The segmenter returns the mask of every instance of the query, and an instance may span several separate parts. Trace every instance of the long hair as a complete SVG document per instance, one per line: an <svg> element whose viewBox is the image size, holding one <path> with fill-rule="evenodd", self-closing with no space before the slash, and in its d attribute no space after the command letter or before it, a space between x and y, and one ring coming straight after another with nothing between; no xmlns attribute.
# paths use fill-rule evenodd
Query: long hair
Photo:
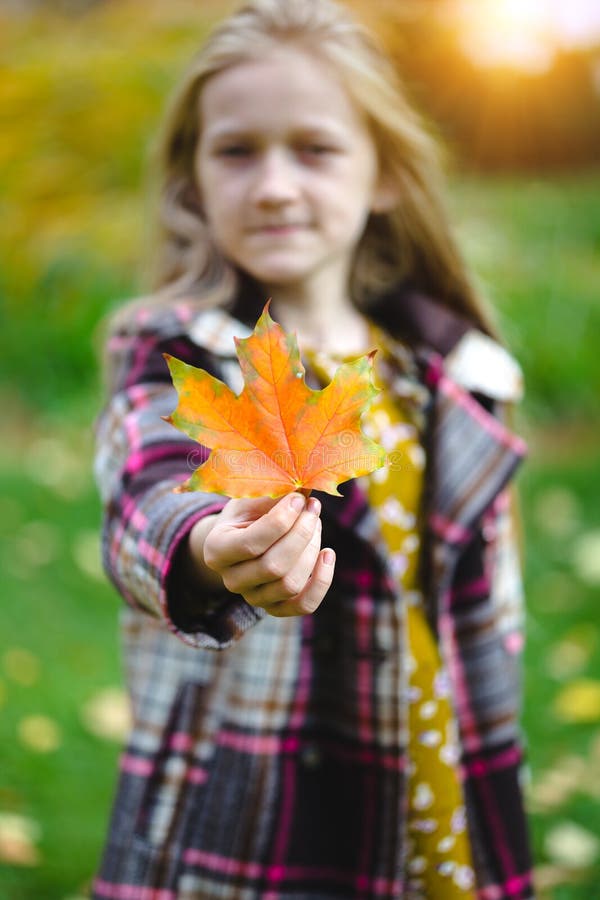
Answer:
<svg viewBox="0 0 600 900"><path fill-rule="evenodd" d="M203 213L194 171L194 159L202 127L199 97L208 78L241 62L264 57L270 48L287 42L307 49L332 65L358 109L364 115L377 151L381 175L387 184L398 190L399 202L390 212L370 215L356 251L350 281L352 301L363 308L399 283L407 283L455 310L489 334L497 334L490 311L473 286L450 227L443 200L444 195L437 144L410 103L394 67L373 36L333 0L249 0L211 33L187 70L169 104L154 154L157 189L157 225L153 251L154 271L150 286L159 304L177 298L196 298L202 306L225 304L237 295L241 275L225 260L214 243Z"/></svg>

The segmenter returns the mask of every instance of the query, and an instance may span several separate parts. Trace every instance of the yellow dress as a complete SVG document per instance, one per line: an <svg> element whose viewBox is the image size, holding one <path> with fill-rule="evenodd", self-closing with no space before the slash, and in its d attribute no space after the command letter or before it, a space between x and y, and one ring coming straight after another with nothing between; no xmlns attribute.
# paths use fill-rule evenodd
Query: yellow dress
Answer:
<svg viewBox="0 0 600 900"><path fill-rule="evenodd" d="M448 693L447 681L435 640L423 611L423 600L418 581L418 567L420 544L420 514L425 456L418 429L409 411L392 402L381 372L381 351L375 359L375 381L382 389L363 418L362 430L393 455L394 464L376 471L365 479L370 503L378 517L381 533L389 551L393 571L400 583L407 607L409 697L408 710L409 741L408 746L408 850L406 870L407 896L416 900L474 900L476 894L461 782L458 772L459 754L455 720ZM308 352L307 357L319 377L329 380L341 360ZM386 338L378 329L372 328L373 347L385 348Z"/></svg>

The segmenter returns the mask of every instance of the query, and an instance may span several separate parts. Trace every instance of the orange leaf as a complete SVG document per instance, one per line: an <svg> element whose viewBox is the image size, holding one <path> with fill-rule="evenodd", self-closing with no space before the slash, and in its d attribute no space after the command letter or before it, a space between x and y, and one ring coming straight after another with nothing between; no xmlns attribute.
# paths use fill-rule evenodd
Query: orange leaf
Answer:
<svg viewBox="0 0 600 900"><path fill-rule="evenodd" d="M313 390L306 385L296 337L286 333L269 315L267 303L252 335L246 339L235 339L237 353L244 380L244 388L238 397L226 385L206 372L165 354L178 397L178 405L167 421L212 451L209 457L180 489L220 493L232 497L279 497L296 490L319 490L340 496L336 485L351 478L369 473L385 463L385 451L360 431L360 417L377 392L372 382L373 352L340 366L330 384L321 390Z"/></svg>

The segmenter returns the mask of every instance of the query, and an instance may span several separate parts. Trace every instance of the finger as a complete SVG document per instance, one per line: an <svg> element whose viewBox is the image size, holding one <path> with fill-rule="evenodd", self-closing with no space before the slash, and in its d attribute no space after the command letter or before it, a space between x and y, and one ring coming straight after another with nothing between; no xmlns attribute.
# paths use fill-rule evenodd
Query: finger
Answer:
<svg viewBox="0 0 600 900"><path fill-rule="evenodd" d="M277 580L261 584L249 594L245 594L247 600L253 605L267 607L273 604L289 599L298 595L303 591L316 565L321 547L321 524L319 519L316 519L317 526L314 530L313 536L300 555L297 561L284 576Z"/></svg>
<svg viewBox="0 0 600 900"><path fill-rule="evenodd" d="M274 582L280 583L282 579L286 578L297 565L308 546L317 541L316 553L320 547L321 521L317 515L321 505L315 500L311 500L308 507L298 518L288 533L281 538L261 556L252 560L247 560L222 570L221 574L228 589L246 596L248 592ZM291 596L300 590L302 584L291 594L286 591L284 596ZM306 578L312 569L311 565ZM282 595L276 599L281 600Z"/></svg>
<svg viewBox="0 0 600 900"><path fill-rule="evenodd" d="M286 617L312 614L318 609L331 585L335 569L335 552L330 548L325 548L320 553L311 577L304 590L297 596L291 599L269 607L266 611L271 615L278 617Z"/></svg>
<svg viewBox="0 0 600 900"><path fill-rule="evenodd" d="M239 591L244 588L249 589L272 582L278 582L289 575L291 571L297 564L308 545L314 540L317 527L319 532L318 537L320 542L320 530L321 524L318 515L320 511L320 502L311 497L304 512L300 514L290 530L270 547L263 555L254 560L243 562L227 573L228 587L231 582L230 589ZM298 589L292 593L298 593Z"/></svg>
<svg viewBox="0 0 600 900"><path fill-rule="evenodd" d="M294 493L281 499L270 509L250 523L235 521L236 509L232 513L233 518L229 522L225 516L212 530L207 538L204 549L204 557L208 566L219 571L226 567L262 556L268 548L290 530L305 507L306 501L303 495ZM250 512L250 507L237 506L238 515L246 509Z"/></svg>

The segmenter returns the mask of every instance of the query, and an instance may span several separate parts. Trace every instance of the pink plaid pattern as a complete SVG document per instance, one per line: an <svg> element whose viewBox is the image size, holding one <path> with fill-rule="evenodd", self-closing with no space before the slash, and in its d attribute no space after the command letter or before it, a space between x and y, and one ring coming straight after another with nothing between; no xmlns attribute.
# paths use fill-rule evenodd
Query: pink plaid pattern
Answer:
<svg viewBox="0 0 600 900"><path fill-rule="evenodd" d="M92 896L120 900L296 900L344 898L394 900L403 896L405 841L406 710L402 692L405 648L404 601L377 533L375 517L358 482L347 482L341 499L322 495L324 541L336 548L339 563L335 583L316 615L295 619L272 619L226 591L181 605L182 586L177 569L177 550L197 518L222 509L225 497L172 492L200 461L201 449L160 419L175 407L175 396L162 355L165 351L231 382L235 363L223 335L247 333L247 326L221 310L201 313L190 300L171 310L141 308L109 342L109 400L99 419L96 474L104 506L103 554L106 571L124 600L122 633L135 723L123 757L109 835ZM449 672L460 730L467 819L481 900L529 900L533 895L526 827L518 778L522 755L519 731L519 656L513 636L519 633L522 595L509 513L509 482L523 455L523 443L503 425L503 406L491 396L485 405L445 374L442 351L423 334L413 353L398 354L398 401L419 403L424 422L430 481L423 552L427 609ZM400 297L397 309L409 308L410 297ZM457 339L465 325L453 322Z"/></svg>

